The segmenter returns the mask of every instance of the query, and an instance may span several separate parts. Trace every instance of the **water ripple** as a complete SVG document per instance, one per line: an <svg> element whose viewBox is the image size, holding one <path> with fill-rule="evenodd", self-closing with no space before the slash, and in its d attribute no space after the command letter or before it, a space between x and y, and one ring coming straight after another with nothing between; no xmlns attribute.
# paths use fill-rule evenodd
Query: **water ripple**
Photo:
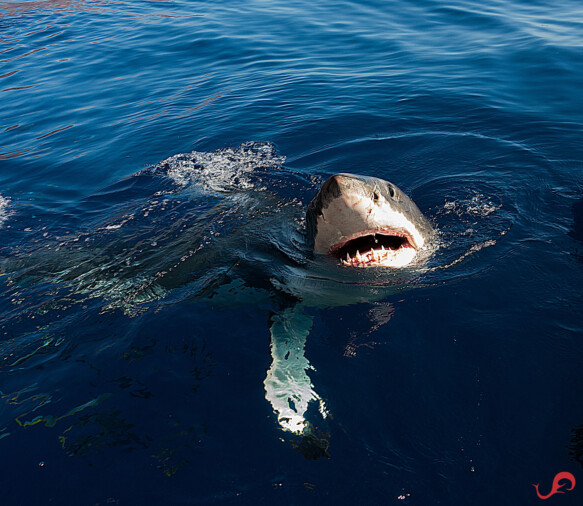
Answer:
<svg viewBox="0 0 583 506"><path fill-rule="evenodd" d="M7 504L36 504L49 497L55 504L119 502L177 504L192 501L191 479L208 470L196 486L196 502L201 504L244 493L248 503L378 503L388 497L402 502L465 504L470 496L479 504L528 504L541 462L559 462L563 436L582 416L574 379L580 377L582 280L579 205L583 183L583 51L583 8L580 0L411 0L245 1L0 0L0 370L0 437L7 466L2 501ZM306 276L302 222L305 206L327 175L343 171L389 178L409 193L438 230L440 246L423 270L409 280L417 289L388 296L373 319L370 305L317 309L335 302L329 296L361 285L338 281L335 264ZM268 350L268 318L292 303L293 293L313 302L314 327L306 351L316 369L309 374L332 412L329 474L314 470L309 482L299 483L288 443L281 444L260 395ZM193 364L199 336L206 336L218 372L193 396L207 368ZM76 482L67 488L51 478L56 465ZM388 282L379 277L370 286L376 294ZM123 469L152 479L134 481ZM500 466L521 472L499 474ZM531 445L548 435L548 445ZM172 491L165 482L176 472ZM289 296L274 292L278 282Z"/></svg>

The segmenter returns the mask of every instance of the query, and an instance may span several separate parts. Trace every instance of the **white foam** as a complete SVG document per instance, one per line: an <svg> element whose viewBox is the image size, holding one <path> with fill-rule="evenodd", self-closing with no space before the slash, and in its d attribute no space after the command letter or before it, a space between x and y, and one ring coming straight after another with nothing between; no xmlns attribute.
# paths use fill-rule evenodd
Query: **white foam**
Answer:
<svg viewBox="0 0 583 506"><path fill-rule="evenodd" d="M5 222L9 215L9 209L8 211L10 200L10 199L1 196L0 194L0 226L1 228L4 222Z"/></svg>
<svg viewBox="0 0 583 506"><path fill-rule="evenodd" d="M497 241L494 239L489 239L472 245L469 249L458 258L457 258L448 264L442 267L446 269L451 267L461 262L469 256L478 252L485 248L493 246L497 244Z"/></svg>
<svg viewBox="0 0 583 506"><path fill-rule="evenodd" d="M454 213L458 216L462 216L464 214L482 217L485 217L493 213L501 208L502 204L496 204L490 200L486 196L476 193L470 198L457 201L447 201L444 206L445 211Z"/></svg>
<svg viewBox="0 0 583 506"><path fill-rule="evenodd" d="M167 174L178 184L183 186L194 184L211 190L224 192L234 188L243 189L251 188L252 184L249 177L256 168L262 166L281 166L285 161L285 157L279 156L273 144L267 143L254 143L250 142L241 144L238 148L226 148L211 152L202 152L194 151L189 154L179 154L164 160L160 165L168 165Z"/></svg>

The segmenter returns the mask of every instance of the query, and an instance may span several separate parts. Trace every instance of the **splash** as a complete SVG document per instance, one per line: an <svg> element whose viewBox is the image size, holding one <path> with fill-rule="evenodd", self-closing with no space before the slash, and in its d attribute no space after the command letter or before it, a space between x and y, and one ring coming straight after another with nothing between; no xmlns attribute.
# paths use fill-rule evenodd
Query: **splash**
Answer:
<svg viewBox="0 0 583 506"><path fill-rule="evenodd" d="M467 215L478 217L486 217L500 209L503 205L495 203L484 195L480 193L475 193L469 198L457 201L447 201L444 205L444 211L447 213L453 213L458 216Z"/></svg>
<svg viewBox="0 0 583 506"><path fill-rule="evenodd" d="M168 176L177 184L181 186L195 185L207 190L222 192L228 192L234 190L249 189L253 187L250 177L251 173L259 167L269 167L280 166L285 163L285 157L278 155L276 147L271 143L246 142L235 148L225 148L210 152L204 152L194 151L188 154L179 154L171 157L158 164L156 169L165 171Z"/></svg>
<svg viewBox="0 0 583 506"><path fill-rule="evenodd" d="M0 227L2 227L4 222L5 222L9 215L9 211L8 211L10 200L10 199L1 196L0 194Z"/></svg>
<svg viewBox="0 0 583 506"><path fill-rule="evenodd" d="M501 240L509 232L513 225L515 213L512 204L494 188L483 184L478 188L471 188L463 187L452 189L445 198L443 205L436 210L435 216L439 223L435 243L437 253L434 258L434 263L440 271L444 271L456 265L465 264L464 275L471 271L483 268L486 264L467 264L466 260L485 249L496 250L490 258L498 258L508 247L508 240L501 248ZM461 275L462 270L450 271L453 276Z"/></svg>

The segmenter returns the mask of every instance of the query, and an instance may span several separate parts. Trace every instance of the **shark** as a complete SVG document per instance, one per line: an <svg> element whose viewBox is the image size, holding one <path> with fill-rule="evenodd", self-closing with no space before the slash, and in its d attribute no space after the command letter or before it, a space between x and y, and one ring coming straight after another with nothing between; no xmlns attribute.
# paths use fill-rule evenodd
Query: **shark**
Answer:
<svg viewBox="0 0 583 506"><path fill-rule="evenodd" d="M228 307L238 304L255 304L255 293L261 306L266 297L273 302L269 324L271 360L263 383L266 398L282 431L300 437L304 455L311 459L326 455L328 440L318 435L307 413L315 402L323 419L330 413L308 374L313 368L305 353L306 342L314 323L314 310L383 300L405 287L433 253L434 228L412 200L394 184L380 178L340 172L324 179L287 170L281 157L271 143L244 143L238 148L179 154L130 176L66 209L57 208L44 227L30 222L15 204L9 218L15 247L1 250L0 282L4 283L6 297L26 301L7 324L17 326L30 315L56 333L56 312L72 312L72 305L94 308L99 312L121 310L130 317L161 305L204 299ZM73 232L68 224L61 226L62 216L73 217L83 226ZM36 350L36 333L26 347ZM34 295L23 297L32 288Z"/></svg>

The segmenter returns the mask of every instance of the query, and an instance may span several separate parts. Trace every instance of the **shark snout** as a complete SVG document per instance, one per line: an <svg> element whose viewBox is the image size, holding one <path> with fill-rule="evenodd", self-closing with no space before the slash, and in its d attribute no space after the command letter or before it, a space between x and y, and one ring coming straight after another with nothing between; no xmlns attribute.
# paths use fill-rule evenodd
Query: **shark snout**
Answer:
<svg viewBox="0 0 583 506"><path fill-rule="evenodd" d="M357 188L361 188L363 185L363 181L361 177L358 177L351 174L341 173L335 175L330 178L331 182L337 186L341 191L350 190Z"/></svg>
<svg viewBox="0 0 583 506"><path fill-rule="evenodd" d="M327 200L335 198L339 198L342 194L346 186L346 178L341 175L334 175L327 180L323 186L321 191L325 199Z"/></svg>
<svg viewBox="0 0 583 506"><path fill-rule="evenodd" d="M362 177L357 177L350 174L341 173L330 177L326 182L322 188L322 196L325 205L335 199L343 198L349 205L349 202L354 200L354 195L361 196L374 197L373 188L368 188L363 182Z"/></svg>

